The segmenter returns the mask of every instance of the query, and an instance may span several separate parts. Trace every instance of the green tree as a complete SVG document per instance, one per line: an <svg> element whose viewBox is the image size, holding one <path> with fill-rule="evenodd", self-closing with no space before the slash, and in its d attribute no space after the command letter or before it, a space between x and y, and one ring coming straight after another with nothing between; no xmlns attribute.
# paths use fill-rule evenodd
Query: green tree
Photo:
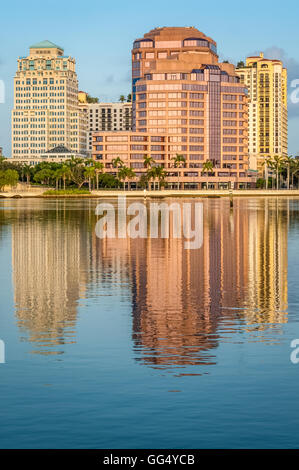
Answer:
<svg viewBox="0 0 299 470"><path fill-rule="evenodd" d="M120 158L121 157L116 157L118 158L112 159L112 164L113 168L118 168L122 167L124 163L123 162Z"/></svg>
<svg viewBox="0 0 299 470"><path fill-rule="evenodd" d="M31 174L31 168L33 167L29 166L31 165L26 164L22 165L22 169L23 173L25 176L27 180L27 184L31 183L30 182Z"/></svg>
<svg viewBox="0 0 299 470"><path fill-rule="evenodd" d="M125 96L124 95L120 95L119 101L123 103L125 100Z"/></svg>
<svg viewBox="0 0 299 470"><path fill-rule="evenodd" d="M2 192L7 183L6 182L5 172L4 170L0 170L0 189Z"/></svg>
<svg viewBox="0 0 299 470"><path fill-rule="evenodd" d="M89 191L91 191L91 182L94 180L95 176L95 168L92 166L90 166L85 169L84 174L85 177L88 181L89 187Z"/></svg>
<svg viewBox="0 0 299 470"><path fill-rule="evenodd" d="M95 162L94 164L96 179L96 188L98 191L99 187L99 175L103 172L104 166L105 165L101 162Z"/></svg>
<svg viewBox="0 0 299 470"><path fill-rule="evenodd" d="M155 167L151 167L153 168L148 168L146 174L146 180L148 184L148 189L150 189L150 185L151 181L153 181L154 189L155 191L155 180L156 176Z"/></svg>
<svg viewBox="0 0 299 470"><path fill-rule="evenodd" d="M148 169L152 167L155 163L154 159L150 156L144 155L144 161L143 159L144 165L144 167Z"/></svg>
<svg viewBox="0 0 299 470"><path fill-rule="evenodd" d="M99 101L100 100L96 97L92 97L88 94L86 97L87 103L98 103Z"/></svg>
<svg viewBox="0 0 299 470"><path fill-rule="evenodd" d="M66 187L66 181L71 179L72 173L71 175L71 170L69 166L65 164L63 164L59 170L58 168L58 171L63 181L64 189L65 191Z"/></svg>
<svg viewBox="0 0 299 470"><path fill-rule="evenodd" d="M44 168L36 172L33 179L38 183L46 184L48 185L50 184L50 180L55 179L55 172L48 168Z"/></svg>
<svg viewBox="0 0 299 470"><path fill-rule="evenodd" d="M61 178L61 169L59 168L54 171L55 184L56 188L57 191L59 189L59 185Z"/></svg>
<svg viewBox="0 0 299 470"><path fill-rule="evenodd" d="M0 170L0 188L2 191L4 187L7 186L15 186L19 180L19 175L17 171L16 170L8 169L6 170Z"/></svg>
<svg viewBox="0 0 299 470"><path fill-rule="evenodd" d="M166 172L162 166L156 166L155 169L155 178L157 181L158 186L158 190L160 190L160 186L163 186L165 183L166 176Z"/></svg>
<svg viewBox="0 0 299 470"><path fill-rule="evenodd" d="M85 176L84 174L85 170L85 163L83 159L81 158L76 157L71 157L71 159L66 162L67 165L70 169L70 175L69 179L77 185L79 189L83 186L84 183L88 181Z"/></svg>
<svg viewBox="0 0 299 470"><path fill-rule="evenodd" d="M143 173L140 177L139 181L139 185L142 189L146 189L148 186L148 175L147 173Z"/></svg>
<svg viewBox="0 0 299 470"><path fill-rule="evenodd" d="M268 189L269 181L269 167L270 169L272 168L271 163L271 159L268 155L268 157L266 157L262 163L262 165L264 168L264 175L266 187L265 189L267 190Z"/></svg>
<svg viewBox="0 0 299 470"><path fill-rule="evenodd" d="M180 168L184 167L186 161L184 156L179 154L177 154L175 158L174 156L172 159L174 163L173 162L174 167L178 169L178 177L177 188L179 191L180 187Z"/></svg>
<svg viewBox="0 0 299 470"><path fill-rule="evenodd" d="M245 66L244 62L243 61L239 61L237 64L237 67L235 68L244 68Z"/></svg>
<svg viewBox="0 0 299 470"><path fill-rule="evenodd" d="M153 179L153 173L151 170L153 165L155 165L155 161L154 160L151 156L145 155L144 156L144 161L143 159L144 166L147 170L146 174L146 178L144 178L143 182L146 182L146 186L148 190L149 189L151 180Z"/></svg>
<svg viewBox="0 0 299 470"><path fill-rule="evenodd" d="M119 182L113 175L106 173L101 173L99 176L99 186L103 188L115 188L119 187Z"/></svg>
<svg viewBox="0 0 299 470"><path fill-rule="evenodd" d="M211 173L213 173L214 169L214 165L212 161L210 160L206 160L208 161L205 161L202 168L202 172L203 174L207 173L209 177L210 172ZM208 188L208 179L207 181L207 190Z"/></svg>
<svg viewBox="0 0 299 470"><path fill-rule="evenodd" d="M299 171L299 159L295 158L294 161L293 165L292 178L292 185L294 188L294 178L296 175L297 179L297 185L299 190L299 179L297 175L298 175Z"/></svg>
<svg viewBox="0 0 299 470"><path fill-rule="evenodd" d="M290 178L292 171L294 167L294 158L291 156L286 156L284 159L284 163L286 167L287 171L287 189L290 189Z"/></svg>
<svg viewBox="0 0 299 470"><path fill-rule="evenodd" d="M123 188L125 191L125 185L126 181L130 181L132 179L136 176L134 170L125 166L123 166L119 169L118 176L119 180L122 181L123 181Z"/></svg>
<svg viewBox="0 0 299 470"><path fill-rule="evenodd" d="M279 174L281 173L283 166L284 159L280 156L276 155L269 161L270 168L271 168L275 171L276 179L276 188L278 191L279 187Z"/></svg>
<svg viewBox="0 0 299 470"><path fill-rule="evenodd" d="M132 100L132 96L130 92L127 96L127 102L131 102Z"/></svg>

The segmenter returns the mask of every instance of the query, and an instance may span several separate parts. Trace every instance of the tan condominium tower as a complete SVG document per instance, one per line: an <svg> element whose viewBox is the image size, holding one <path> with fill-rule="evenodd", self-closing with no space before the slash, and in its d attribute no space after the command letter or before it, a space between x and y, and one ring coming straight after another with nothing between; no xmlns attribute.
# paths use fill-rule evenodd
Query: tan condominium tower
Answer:
<svg viewBox="0 0 299 470"><path fill-rule="evenodd" d="M240 63L236 71L241 81L248 89L249 95L249 156L251 167L255 167L262 171L262 165L265 158L277 155L282 157L287 155L288 151L288 127L287 104L287 71L280 60L273 60L265 59L262 52L259 56L246 58L246 64Z"/></svg>
<svg viewBox="0 0 299 470"><path fill-rule="evenodd" d="M211 187L209 188L247 187L254 183L254 179L248 171L247 100L247 91L235 72L235 67L229 63L219 63L216 42L194 27L164 27L154 29L133 43L132 55L132 132L105 132L99 131L93 133L93 158L103 161L107 172L115 173L112 162L118 156L126 166L133 168L136 174L135 184L145 171L144 155L152 157L156 166L162 166L166 172L169 187L192 188ZM177 155L183 155L185 162L179 165L174 162Z"/></svg>
<svg viewBox="0 0 299 470"><path fill-rule="evenodd" d="M87 140L87 115L78 105L78 82L75 67L75 59L69 56L64 55L64 49L48 41L44 41L30 47L29 57L18 57L18 68L14 80L14 108L12 112L12 158L34 161L40 154L58 146L65 146L71 151L82 153L86 152Z"/></svg>

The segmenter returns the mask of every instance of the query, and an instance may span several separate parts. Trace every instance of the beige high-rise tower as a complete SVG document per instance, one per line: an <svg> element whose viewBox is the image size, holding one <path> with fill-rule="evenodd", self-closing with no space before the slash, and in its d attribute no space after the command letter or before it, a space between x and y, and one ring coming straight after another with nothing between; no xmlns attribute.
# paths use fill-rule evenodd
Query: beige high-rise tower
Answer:
<svg viewBox="0 0 299 470"><path fill-rule="evenodd" d="M44 41L30 47L29 57L18 57L18 68L14 80L14 108L12 112L12 158L35 160L40 154L58 146L62 145L75 152L86 153L87 135L87 116L78 106L78 82L75 67L75 59L69 56L65 56L62 48L48 41Z"/></svg>
<svg viewBox="0 0 299 470"><path fill-rule="evenodd" d="M249 152L249 168L262 170L262 164L266 157L272 158L277 155L282 157L288 155L288 137L287 94L287 71L280 60L273 60L265 59L262 52L259 57L248 57L244 66L236 69L237 74L248 89L248 130Z"/></svg>

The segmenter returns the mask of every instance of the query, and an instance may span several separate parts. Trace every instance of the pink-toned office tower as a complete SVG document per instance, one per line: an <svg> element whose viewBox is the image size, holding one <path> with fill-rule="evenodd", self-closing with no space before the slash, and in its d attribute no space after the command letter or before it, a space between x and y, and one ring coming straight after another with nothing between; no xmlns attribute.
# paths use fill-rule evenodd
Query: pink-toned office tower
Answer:
<svg viewBox="0 0 299 470"><path fill-rule="evenodd" d="M196 188L244 188L254 185L254 178L248 170L248 138L247 89L240 82L233 65L228 63L219 63L215 41L205 35L193 27L165 27L155 29L134 42L132 53L132 99L133 103L132 132L95 132L93 136L93 158L103 161L106 172L117 173L111 162L118 157L123 161L125 165L134 169L136 177L130 184L135 185L145 171L144 156L151 156L157 164L165 169L169 187L185 189ZM185 163L175 166L174 160L178 154L185 158ZM207 160L212 162L212 168L207 169L204 164Z"/></svg>

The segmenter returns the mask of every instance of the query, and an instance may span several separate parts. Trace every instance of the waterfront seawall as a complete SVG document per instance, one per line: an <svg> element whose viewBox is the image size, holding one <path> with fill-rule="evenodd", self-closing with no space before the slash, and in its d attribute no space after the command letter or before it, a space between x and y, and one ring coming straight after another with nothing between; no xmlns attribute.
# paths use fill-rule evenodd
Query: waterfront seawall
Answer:
<svg viewBox="0 0 299 470"><path fill-rule="evenodd" d="M254 197L258 196L263 197L299 197L299 189L293 190L279 189L281 190L256 190L258 189L242 190L158 190L154 191L134 190L129 191L117 190L95 190L88 194L72 194L44 195L45 192L52 188L32 187L26 189L22 188L18 188L7 191L0 192L0 198L12 198L16 197L27 198L31 197L56 198L116 198L120 196L125 196L128 198L139 198L150 197L148 198L189 197Z"/></svg>

